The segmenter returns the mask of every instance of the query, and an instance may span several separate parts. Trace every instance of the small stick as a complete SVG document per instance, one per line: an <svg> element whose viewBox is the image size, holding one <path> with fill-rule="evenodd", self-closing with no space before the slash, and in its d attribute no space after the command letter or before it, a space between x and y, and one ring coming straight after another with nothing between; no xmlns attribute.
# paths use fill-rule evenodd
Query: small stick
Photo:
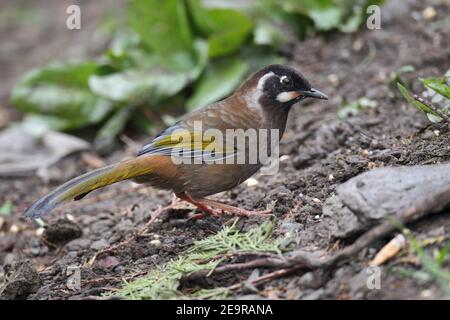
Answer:
<svg viewBox="0 0 450 320"><path fill-rule="evenodd" d="M270 273L261 276L251 281L250 280L250 284L255 285L259 285L284 276L300 268L293 267L292 268L280 269ZM244 285L243 283L238 283L227 287L228 290L233 291L241 289Z"/></svg>

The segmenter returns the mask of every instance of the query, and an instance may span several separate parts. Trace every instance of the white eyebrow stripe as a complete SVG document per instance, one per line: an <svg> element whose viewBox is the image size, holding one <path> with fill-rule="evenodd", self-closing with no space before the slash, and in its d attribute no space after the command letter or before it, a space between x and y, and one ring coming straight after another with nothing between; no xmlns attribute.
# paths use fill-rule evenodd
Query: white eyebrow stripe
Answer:
<svg viewBox="0 0 450 320"><path fill-rule="evenodd" d="M258 80L257 88L259 91L263 91L265 83L269 77L275 75L272 71L267 73L262 77L261 77L259 81Z"/></svg>

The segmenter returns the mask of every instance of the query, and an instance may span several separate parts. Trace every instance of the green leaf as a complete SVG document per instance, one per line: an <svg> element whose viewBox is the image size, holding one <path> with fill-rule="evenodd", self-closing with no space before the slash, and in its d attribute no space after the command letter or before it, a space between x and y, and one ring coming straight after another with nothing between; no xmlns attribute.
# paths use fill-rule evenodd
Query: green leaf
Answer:
<svg viewBox="0 0 450 320"><path fill-rule="evenodd" d="M0 208L0 215L6 216L11 214L13 210L13 205L11 201L10 200L6 200L2 205Z"/></svg>
<svg viewBox="0 0 450 320"><path fill-rule="evenodd" d="M277 48L283 46L287 42L287 38L285 34L280 28L278 28L272 24L267 22L261 22L257 24L257 25L254 31L254 43L260 45L268 45Z"/></svg>
<svg viewBox="0 0 450 320"><path fill-rule="evenodd" d="M155 69L151 70L139 70L133 69L118 73L113 74L106 76L92 76L89 81L92 92L116 102L135 104L141 103L147 101L152 104L156 104L165 98L173 95L177 93L185 87L189 81L189 77L185 74L169 73Z"/></svg>
<svg viewBox="0 0 450 320"><path fill-rule="evenodd" d="M280 56L268 47L263 47L252 45L248 46L243 46L241 49L240 56L242 60L246 62L249 66L249 71L254 72L268 65L273 64L283 64L287 62L286 58Z"/></svg>
<svg viewBox="0 0 450 320"><path fill-rule="evenodd" d="M148 48L157 53L165 55L181 51L188 51L192 49L193 45L193 38L188 19L184 1L174 0L132 0L129 4L127 10L130 26L140 35L143 42Z"/></svg>
<svg viewBox="0 0 450 320"><path fill-rule="evenodd" d="M355 14L348 18L346 22L342 24L338 27L341 32L348 33L352 33L357 31L361 24L363 20L363 19L362 15Z"/></svg>
<svg viewBox="0 0 450 320"><path fill-rule="evenodd" d="M431 78L420 79L421 82L428 88L433 90L439 94L447 98L448 99L450 99L450 86L446 77L429 77Z"/></svg>
<svg viewBox="0 0 450 320"><path fill-rule="evenodd" d="M195 27L198 29L203 36L208 38L209 46L209 56L214 57L223 56L237 51L244 42L252 30L253 26L252 20L248 18L245 14L239 11L231 9L220 9L216 8L210 9L204 8L199 0L190 0L188 3Z"/></svg>
<svg viewBox="0 0 450 320"><path fill-rule="evenodd" d="M122 108L118 110L112 115L102 127L98 133L96 138L101 139L109 139L114 138L121 132L122 132L126 125L128 120L131 115L131 108Z"/></svg>
<svg viewBox="0 0 450 320"><path fill-rule="evenodd" d="M371 100L365 97L362 97L350 103L346 101L342 104L340 109L338 110L337 114L339 118L344 119L350 116L352 116L356 115L363 110L369 108L375 108L378 106L378 102L374 100Z"/></svg>
<svg viewBox="0 0 450 320"><path fill-rule="evenodd" d="M238 58L229 58L218 61L212 62L207 68L204 75L202 76L197 85L194 94L187 100L187 106L190 111L204 106L219 100L230 94L239 84L245 76L248 70L248 65Z"/></svg>
<svg viewBox="0 0 450 320"><path fill-rule="evenodd" d="M98 132L95 138L94 145L97 152L104 153L109 153L114 145L115 139L125 128L133 113L132 106L127 108L121 108L116 111L106 122L101 128Z"/></svg>
<svg viewBox="0 0 450 320"><path fill-rule="evenodd" d="M447 241L447 242L444 247L438 250L435 257L435 260L438 265L442 267L444 264L449 255L450 251L450 241Z"/></svg>
<svg viewBox="0 0 450 320"><path fill-rule="evenodd" d="M342 9L336 6L330 6L329 8L323 9L310 10L308 14L311 19L313 20L315 25L318 30L325 30L323 31L331 30L338 27L340 25L343 12L342 13Z"/></svg>
<svg viewBox="0 0 450 320"><path fill-rule="evenodd" d="M411 96L406 88L402 84L398 83L397 82L397 86L401 93L410 105L425 113L428 117L430 121L434 122L438 122L443 120L440 118L438 114L437 114L430 108L426 105L419 101L415 99Z"/></svg>
<svg viewBox="0 0 450 320"><path fill-rule="evenodd" d="M207 61L206 54L206 44L202 42L196 42L197 61L195 66L185 71L176 71L156 66L149 69L127 69L123 72L119 72L102 76L98 75L91 76L89 80L89 85L92 91L98 95L116 102L133 105L145 102L154 105L159 103L169 97L176 95L192 81L198 78L201 73L204 69ZM186 63L192 64L194 62L190 61Z"/></svg>
<svg viewBox="0 0 450 320"><path fill-rule="evenodd" d="M93 62L87 61L81 62L53 63L38 69L33 70L24 75L18 82L13 89L11 99L13 104L22 111L42 115L41 116L61 119L58 130L78 128L101 121L110 111L113 108L111 103L91 93L88 86L88 78L95 72L97 65Z"/></svg>
<svg viewBox="0 0 450 320"><path fill-rule="evenodd" d="M48 115L30 113L26 114L24 118L20 124L26 131L34 136L39 137L48 132L49 131L62 131L72 126L72 120L54 116Z"/></svg>
<svg viewBox="0 0 450 320"><path fill-rule="evenodd" d="M385 0L368 0L364 1L348 0L343 1L323 0L287 0L282 2L283 9L289 13L296 13L307 17L313 21L316 29L320 31L328 31L334 29L338 29L343 32L355 32L365 19L367 7L371 5L381 5Z"/></svg>
<svg viewBox="0 0 450 320"><path fill-rule="evenodd" d="M340 24L343 13L342 5L336 4L331 0L301 0L303 1L295 0L290 0L283 2L283 9L290 13L295 13L303 15L311 19L314 23L315 27L319 30L325 31L330 30L339 26Z"/></svg>

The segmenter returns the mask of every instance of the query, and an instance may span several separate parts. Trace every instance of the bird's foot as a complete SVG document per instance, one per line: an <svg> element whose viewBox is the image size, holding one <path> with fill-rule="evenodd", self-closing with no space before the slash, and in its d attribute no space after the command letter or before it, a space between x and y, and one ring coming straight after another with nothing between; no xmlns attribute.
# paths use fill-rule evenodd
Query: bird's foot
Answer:
<svg viewBox="0 0 450 320"><path fill-rule="evenodd" d="M266 217L271 214L271 210L258 211L256 210L248 210L229 205L218 201L205 198L201 201L210 207L223 211L236 216L243 216L248 217L253 216Z"/></svg>
<svg viewBox="0 0 450 320"><path fill-rule="evenodd" d="M243 216L247 217L252 216L267 217L271 212L270 210L258 211L252 211L243 209L236 207L214 200L204 198L198 199L194 199L189 195L185 193L181 194L176 194L179 198L190 203L194 205L198 208L207 214L197 214L193 215L190 219L202 219L208 216L208 215L217 216L221 215L224 212L237 216Z"/></svg>
<svg viewBox="0 0 450 320"><path fill-rule="evenodd" d="M180 193L182 194L176 194L177 197L182 200L190 203L197 207L199 209L205 213L200 213L192 215L189 219L190 220L196 220L203 219L211 215L212 216L217 216L221 214L222 213L208 206L202 202L202 199L198 200L193 198L189 195L185 193Z"/></svg>

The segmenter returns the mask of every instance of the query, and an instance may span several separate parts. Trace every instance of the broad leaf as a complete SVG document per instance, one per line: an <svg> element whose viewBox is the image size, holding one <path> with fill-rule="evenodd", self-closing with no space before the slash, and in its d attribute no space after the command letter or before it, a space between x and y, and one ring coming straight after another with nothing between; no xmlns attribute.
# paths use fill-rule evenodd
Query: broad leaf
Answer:
<svg viewBox="0 0 450 320"><path fill-rule="evenodd" d="M248 65L238 58L232 58L213 62L209 65L197 85L194 93L187 102L187 106L189 110L199 108L219 100L232 92L236 88L246 75L248 69Z"/></svg>
<svg viewBox="0 0 450 320"><path fill-rule="evenodd" d="M265 22L261 22L257 24L254 33L254 40L255 44L260 45L268 45L277 48L283 46L287 42L287 38L281 29L277 27L270 23Z"/></svg>
<svg viewBox="0 0 450 320"><path fill-rule="evenodd" d="M185 88L189 83L198 78L205 67L207 61L206 54L206 45L202 42L197 42L195 46L197 54L196 62L190 61L185 62L193 66L183 71L172 70L160 67L156 64L150 68L139 68L127 69L122 72L113 73L101 76L97 75L90 76L89 85L92 91L98 95L116 102L127 104L137 104L145 102L155 105L167 98L175 95Z"/></svg>
<svg viewBox="0 0 450 320"><path fill-rule="evenodd" d="M253 25L252 21L243 13L239 11L231 9L220 9L216 8L210 9L204 8L199 0L188 0L190 10L193 20L195 26L203 36L208 38L209 44L209 56L214 57L226 55L237 51L249 35L252 29Z"/></svg>
<svg viewBox="0 0 450 320"><path fill-rule="evenodd" d="M157 53L164 54L171 54L175 52L190 50L193 46L193 38L188 19L184 1L174 0L131 0L128 6L129 25L140 35L143 42L148 48Z"/></svg>
<svg viewBox="0 0 450 320"><path fill-rule="evenodd" d="M31 71L21 78L12 91L12 103L22 111L60 119L58 126L60 130L78 128L101 121L112 108L112 104L108 101L97 96L90 92L88 85L88 79L95 71L97 67L96 63L92 62L80 62L78 63L70 62L68 63L54 63Z"/></svg>
<svg viewBox="0 0 450 320"><path fill-rule="evenodd" d="M433 90L439 94L447 98L448 99L450 99L450 86L447 78L445 77L433 77L429 78L421 79L419 80L428 88Z"/></svg>

